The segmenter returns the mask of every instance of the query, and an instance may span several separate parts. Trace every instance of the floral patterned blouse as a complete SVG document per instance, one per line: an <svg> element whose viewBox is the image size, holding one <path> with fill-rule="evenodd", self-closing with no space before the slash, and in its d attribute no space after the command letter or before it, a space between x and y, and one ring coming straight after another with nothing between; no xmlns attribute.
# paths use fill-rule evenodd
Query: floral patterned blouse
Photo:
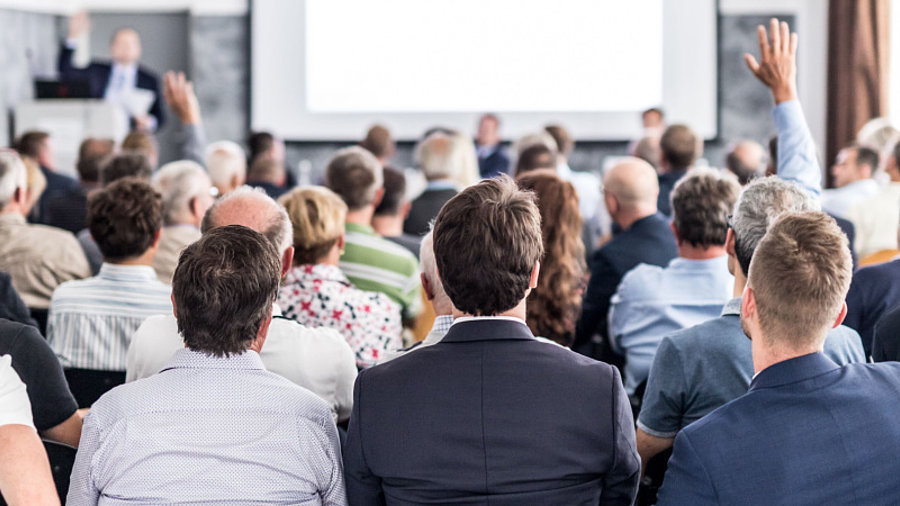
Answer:
<svg viewBox="0 0 900 506"><path fill-rule="evenodd" d="M294 266L287 274L280 289L277 300L285 316L307 326L332 328L341 333L355 353L357 366L361 368L372 366L388 351L394 351L402 348L402 328L400 307L385 294L360 290L354 287L338 267L324 264L312 265Z"/></svg>

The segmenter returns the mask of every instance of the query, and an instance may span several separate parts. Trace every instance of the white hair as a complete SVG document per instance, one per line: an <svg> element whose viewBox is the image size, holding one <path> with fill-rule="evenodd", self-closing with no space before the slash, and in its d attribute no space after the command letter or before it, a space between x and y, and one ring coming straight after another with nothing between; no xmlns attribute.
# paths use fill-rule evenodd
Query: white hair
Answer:
<svg viewBox="0 0 900 506"><path fill-rule="evenodd" d="M459 132L449 134L442 132L435 132L424 139L416 146L415 157L417 163L428 180L449 179L462 188L475 184L479 178L477 155L473 143L469 137Z"/></svg>
<svg viewBox="0 0 900 506"><path fill-rule="evenodd" d="M208 145L206 149L205 163L210 177L213 183L217 186L226 186L230 184L236 174L241 181L246 180L247 166L246 156L243 149L237 143L230 141L217 141Z"/></svg>
<svg viewBox="0 0 900 506"><path fill-rule="evenodd" d="M16 189L26 190L27 186L27 171L25 166L19 155L11 151L4 151L0 153L0 207L4 207L13 199Z"/></svg>
<svg viewBox="0 0 900 506"><path fill-rule="evenodd" d="M195 162L187 160L181 160L166 164L156 173L153 179L153 184L162 196L162 206L165 225L170 226L184 223L189 220L191 200L200 195L209 194L212 183L209 177L201 166Z"/></svg>
<svg viewBox="0 0 900 506"><path fill-rule="evenodd" d="M445 303L452 304L443 287L437 271L433 241L433 227L422 239L420 243L420 264L422 272L428 281L434 293L435 305Z"/></svg>

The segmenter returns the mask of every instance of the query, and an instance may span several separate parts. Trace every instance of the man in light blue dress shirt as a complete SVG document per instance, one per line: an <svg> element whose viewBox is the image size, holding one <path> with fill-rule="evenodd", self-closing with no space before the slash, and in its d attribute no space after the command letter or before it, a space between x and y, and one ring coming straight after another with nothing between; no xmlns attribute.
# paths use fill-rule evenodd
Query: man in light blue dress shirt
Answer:
<svg viewBox="0 0 900 506"><path fill-rule="evenodd" d="M160 374L113 389L94 404L86 419L70 482L68 505L91 505L111 501L120 504L346 504L340 446L330 407L314 394L265 369L258 354L265 341L280 280L281 264L277 251L264 236L248 228L234 225L215 228L184 250L173 280L173 298L179 331L186 342Z"/></svg>

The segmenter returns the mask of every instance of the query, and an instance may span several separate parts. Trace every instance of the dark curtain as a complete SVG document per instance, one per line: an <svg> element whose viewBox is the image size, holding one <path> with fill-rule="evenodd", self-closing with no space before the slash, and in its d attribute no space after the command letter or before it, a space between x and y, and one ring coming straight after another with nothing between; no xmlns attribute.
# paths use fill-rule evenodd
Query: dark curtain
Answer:
<svg viewBox="0 0 900 506"><path fill-rule="evenodd" d="M858 131L869 119L887 115L890 31L889 0L829 0L828 45L827 124L826 168L832 165L838 151L845 145L854 141ZM831 176L828 170L826 180L831 187Z"/></svg>

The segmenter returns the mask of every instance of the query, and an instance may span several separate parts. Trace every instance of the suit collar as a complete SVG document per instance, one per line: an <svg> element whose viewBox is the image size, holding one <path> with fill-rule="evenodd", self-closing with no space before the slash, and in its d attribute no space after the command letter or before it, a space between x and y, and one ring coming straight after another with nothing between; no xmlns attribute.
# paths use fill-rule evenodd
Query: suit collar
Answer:
<svg viewBox="0 0 900 506"><path fill-rule="evenodd" d="M453 324L441 342L470 342L504 340L534 340L534 336L528 327L519 321L500 319L477 319L475 320L457 322Z"/></svg>
<svg viewBox="0 0 900 506"><path fill-rule="evenodd" d="M751 383L749 390L777 387L799 382L839 369L841 367L821 353L812 353L777 363L770 366L757 374Z"/></svg>

